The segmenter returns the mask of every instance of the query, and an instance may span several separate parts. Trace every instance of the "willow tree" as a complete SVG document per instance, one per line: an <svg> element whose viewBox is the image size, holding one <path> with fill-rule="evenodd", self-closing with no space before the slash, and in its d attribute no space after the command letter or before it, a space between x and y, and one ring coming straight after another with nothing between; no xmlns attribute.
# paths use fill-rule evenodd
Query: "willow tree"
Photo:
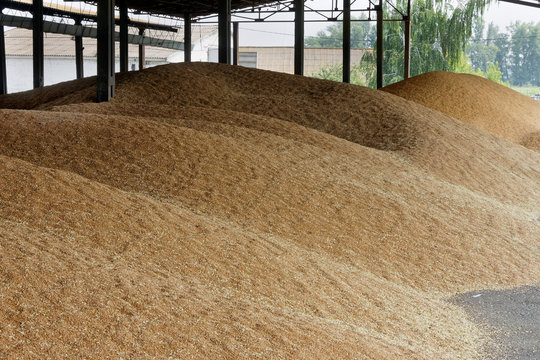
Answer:
<svg viewBox="0 0 540 360"><path fill-rule="evenodd" d="M411 14L411 76L437 70L451 71L457 67L462 59L468 41L471 37L475 20L478 16L482 16L484 9L490 0L470 0L466 2L461 2L438 0L413 0ZM398 81L403 78L404 55L404 22L396 21L394 22L385 22L384 39L384 85ZM376 82L374 69L375 63L375 52L364 57L362 66L367 73L369 85L374 87ZM397 10L385 8L385 18L401 18L398 10L405 13L406 6L406 0L397 0Z"/></svg>

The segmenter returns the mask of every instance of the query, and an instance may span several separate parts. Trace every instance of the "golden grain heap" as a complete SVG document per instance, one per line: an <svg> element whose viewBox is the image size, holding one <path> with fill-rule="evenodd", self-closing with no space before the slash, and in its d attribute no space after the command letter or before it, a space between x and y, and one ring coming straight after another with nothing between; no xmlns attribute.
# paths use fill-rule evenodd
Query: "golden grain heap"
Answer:
<svg viewBox="0 0 540 360"><path fill-rule="evenodd" d="M489 340L484 330L472 323L463 310L445 301L455 293L471 290L534 284L540 277L540 154L442 113L385 92L344 84L231 66L198 63L168 65L117 76L117 97L109 103L93 104L94 82L86 79L0 99L0 193L0 358L144 358L445 359L481 357L483 345Z"/></svg>
<svg viewBox="0 0 540 360"><path fill-rule="evenodd" d="M457 74L440 71L420 75L410 79L387 86L383 90L402 97L443 113L487 131L537 151L540 151L540 103L509 88L480 77L468 74Z"/></svg>

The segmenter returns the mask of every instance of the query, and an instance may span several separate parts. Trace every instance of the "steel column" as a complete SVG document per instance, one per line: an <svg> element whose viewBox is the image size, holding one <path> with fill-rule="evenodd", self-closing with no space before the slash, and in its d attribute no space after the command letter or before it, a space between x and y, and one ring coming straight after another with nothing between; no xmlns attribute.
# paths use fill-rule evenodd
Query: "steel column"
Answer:
<svg viewBox="0 0 540 360"><path fill-rule="evenodd" d="M219 63L230 64L231 58L230 54L231 20L231 0L219 0L218 27L218 33L219 43L218 47L219 57Z"/></svg>
<svg viewBox="0 0 540 360"><path fill-rule="evenodd" d="M0 94L7 94L7 75L6 58L5 39L4 26L0 25ZM1 8L0 11L1 14Z"/></svg>
<svg viewBox="0 0 540 360"><path fill-rule="evenodd" d="M304 0L294 0L295 20L294 19L295 29L295 34L294 57L294 73L297 75L303 75L304 69Z"/></svg>
<svg viewBox="0 0 540 360"><path fill-rule="evenodd" d="M234 21L233 26L233 65L238 65L239 57L239 23Z"/></svg>
<svg viewBox="0 0 540 360"><path fill-rule="evenodd" d="M191 46L192 48L191 41L192 36L191 27L191 16L189 13L185 13L184 16L184 62L188 62L187 63L191 62Z"/></svg>
<svg viewBox="0 0 540 360"><path fill-rule="evenodd" d="M83 37L76 34L75 39L75 44L76 66L76 75L77 79L83 78L84 76L84 66L83 49L84 51L83 44ZM82 26L81 21L80 19L76 19L75 24L79 26Z"/></svg>
<svg viewBox="0 0 540 360"><path fill-rule="evenodd" d="M34 88L41 88L44 84L44 50L43 27L43 0L33 0L32 10L33 20L32 18L33 32L33 76Z"/></svg>
<svg viewBox="0 0 540 360"><path fill-rule="evenodd" d="M343 0L343 57L342 61L343 65L343 82L350 83L351 59L351 0Z"/></svg>
<svg viewBox="0 0 540 360"><path fill-rule="evenodd" d="M410 39L411 23L410 18L411 2L412 1L408 0L407 9L407 15L404 19L404 27L405 25L404 34L404 79L408 79L410 76Z"/></svg>
<svg viewBox="0 0 540 360"><path fill-rule="evenodd" d="M138 45L139 49L139 70L141 70L145 68L145 46L144 44L140 44ZM139 30L139 34L141 37L144 36L145 30L144 28L140 28Z"/></svg>
<svg viewBox="0 0 540 360"><path fill-rule="evenodd" d="M120 18L120 36L119 40L120 45L119 49L120 53L120 72L125 72L129 71L129 64L128 41L128 25L129 21L127 3L126 5L126 0L119 0Z"/></svg>
<svg viewBox="0 0 540 360"><path fill-rule="evenodd" d="M383 36L384 36L383 29L383 0L379 0L379 4L376 6L377 26L377 87L378 89L383 87L383 62L384 50L383 45L384 47Z"/></svg>
<svg viewBox="0 0 540 360"><path fill-rule="evenodd" d="M97 31L98 47L97 61L98 59L97 92L97 102L107 101L114 97L115 75L114 38L114 0L98 0L98 27Z"/></svg>

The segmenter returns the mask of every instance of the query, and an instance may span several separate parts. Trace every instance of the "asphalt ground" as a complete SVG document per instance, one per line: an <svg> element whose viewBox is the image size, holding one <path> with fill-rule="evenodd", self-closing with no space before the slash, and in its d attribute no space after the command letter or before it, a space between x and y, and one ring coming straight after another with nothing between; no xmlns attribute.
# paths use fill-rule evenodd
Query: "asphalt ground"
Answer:
<svg viewBox="0 0 540 360"><path fill-rule="evenodd" d="M486 327L492 336L493 341L486 350L489 354L486 359L498 360L503 359L536 360L540 360L540 286L526 286L507 290L496 291L490 290L470 292L456 296L451 301L455 304L463 307L475 322Z"/></svg>

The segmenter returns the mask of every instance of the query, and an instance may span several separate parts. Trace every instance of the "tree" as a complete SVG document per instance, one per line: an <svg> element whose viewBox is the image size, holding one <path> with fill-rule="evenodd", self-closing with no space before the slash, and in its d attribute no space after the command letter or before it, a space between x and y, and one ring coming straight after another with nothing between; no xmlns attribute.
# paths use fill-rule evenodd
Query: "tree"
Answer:
<svg viewBox="0 0 540 360"><path fill-rule="evenodd" d="M490 80L500 84L508 85L510 84L505 84L502 79L502 72L499 67L499 63L492 63L492 62L488 64L488 65L485 72L485 77Z"/></svg>
<svg viewBox="0 0 540 360"><path fill-rule="evenodd" d="M471 74L483 77L500 84L508 86L509 84L505 83L502 79L502 73L499 67L498 63L489 62L486 67L486 70L476 69L472 66L471 60L463 53L462 58L458 64L454 67L453 71L457 73L462 73Z"/></svg>
<svg viewBox="0 0 540 360"><path fill-rule="evenodd" d="M319 48L338 48L343 46L343 22L328 26L324 31L319 31L316 36L307 37L304 43L306 47ZM372 48L376 40L376 28L366 21L360 22L355 21L351 23L351 47L364 49L367 48Z"/></svg>
<svg viewBox="0 0 540 360"><path fill-rule="evenodd" d="M495 56L494 62L498 64L502 73L502 81L509 81L510 76L509 72L510 66L509 56L510 52L510 45L509 38L508 34L502 33L499 30L498 26L492 23L490 23L488 27L487 36L487 44L493 45L497 48L497 52Z"/></svg>
<svg viewBox="0 0 540 360"><path fill-rule="evenodd" d="M484 73L479 69L475 69L472 64L471 60L467 56L464 52L462 55L460 61L454 65L453 71L457 73L471 74L479 76L484 76Z"/></svg>
<svg viewBox="0 0 540 360"><path fill-rule="evenodd" d="M342 81L343 67L342 65L328 65L320 68L317 72L313 74L313 77L317 78L330 80L339 82ZM356 65L351 67L351 74L350 83L356 85L367 86L366 78L364 69L360 65Z"/></svg>
<svg viewBox="0 0 540 360"><path fill-rule="evenodd" d="M411 39L411 76L431 71L440 70L451 71L459 65L467 44L473 33L473 25L476 17L482 14L486 4L491 0L471 0L465 3L454 3L441 0L416 0L412 3L411 20L412 24ZM404 51L403 42L404 31L402 22L385 22L384 85L401 80L403 71L403 55ZM397 0L397 9L404 9L406 5L406 0ZM393 9L385 16L397 18L399 14ZM365 61L375 61L375 55L364 57ZM371 86L375 86L375 78L370 78L369 82Z"/></svg>
<svg viewBox="0 0 540 360"><path fill-rule="evenodd" d="M486 71L489 63L493 64L497 61L496 59L499 48L491 41L487 41L484 37L484 30L485 28L483 18L478 18L474 26L473 35L469 43L466 48L466 54L470 60L473 68L476 70ZM493 31L493 27L489 29Z"/></svg>
<svg viewBox="0 0 540 360"><path fill-rule="evenodd" d="M454 67L459 66L469 39L473 36L473 27L475 18L483 13L484 8L490 0L470 0L465 3L442 0L414 0L412 4L411 19L412 24L411 41L411 76L417 75L428 71L441 70L452 71ZM401 80L403 76L404 32L403 23L399 21L385 22L384 37L384 75L383 79L385 85ZM306 39L306 46L340 47L342 43L342 23L331 26L314 37ZM351 36L353 45L363 47L371 45L376 49L376 28L372 23L356 22L352 25ZM361 65L361 70L365 72L368 85L374 87L376 83L375 68L375 52L364 55ZM385 18L399 18L400 14L394 9L384 8ZM396 8L402 12L406 7L406 0L397 0Z"/></svg>
<svg viewBox="0 0 540 360"><path fill-rule="evenodd" d="M510 48L511 54L510 58L511 80L512 84L519 85L540 85L540 23L537 24L516 22L510 26L511 38L511 43Z"/></svg>
<svg viewBox="0 0 540 360"><path fill-rule="evenodd" d="M475 27L474 34L467 48L467 54L475 70L481 70L485 76L496 81L506 82L510 81L515 85L540 85L540 32L540 23L535 25L531 23L515 23L507 28L508 34L500 32L498 27L493 24L488 25L486 38L483 37L483 26L479 21Z"/></svg>
<svg viewBox="0 0 540 360"><path fill-rule="evenodd" d="M316 36L308 37L305 40L305 46L315 48L339 48L343 46L343 24L340 22L329 26L323 31L319 31ZM373 48L376 38L376 28L366 21L351 22L351 47L354 48L368 49ZM336 81L342 81L343 65L330 65L321 67L317 72L313 74L313 77ZM351 68L351 83L354 84L366 86L366 75L367 71L360 65L353 65Z"/></svg>

